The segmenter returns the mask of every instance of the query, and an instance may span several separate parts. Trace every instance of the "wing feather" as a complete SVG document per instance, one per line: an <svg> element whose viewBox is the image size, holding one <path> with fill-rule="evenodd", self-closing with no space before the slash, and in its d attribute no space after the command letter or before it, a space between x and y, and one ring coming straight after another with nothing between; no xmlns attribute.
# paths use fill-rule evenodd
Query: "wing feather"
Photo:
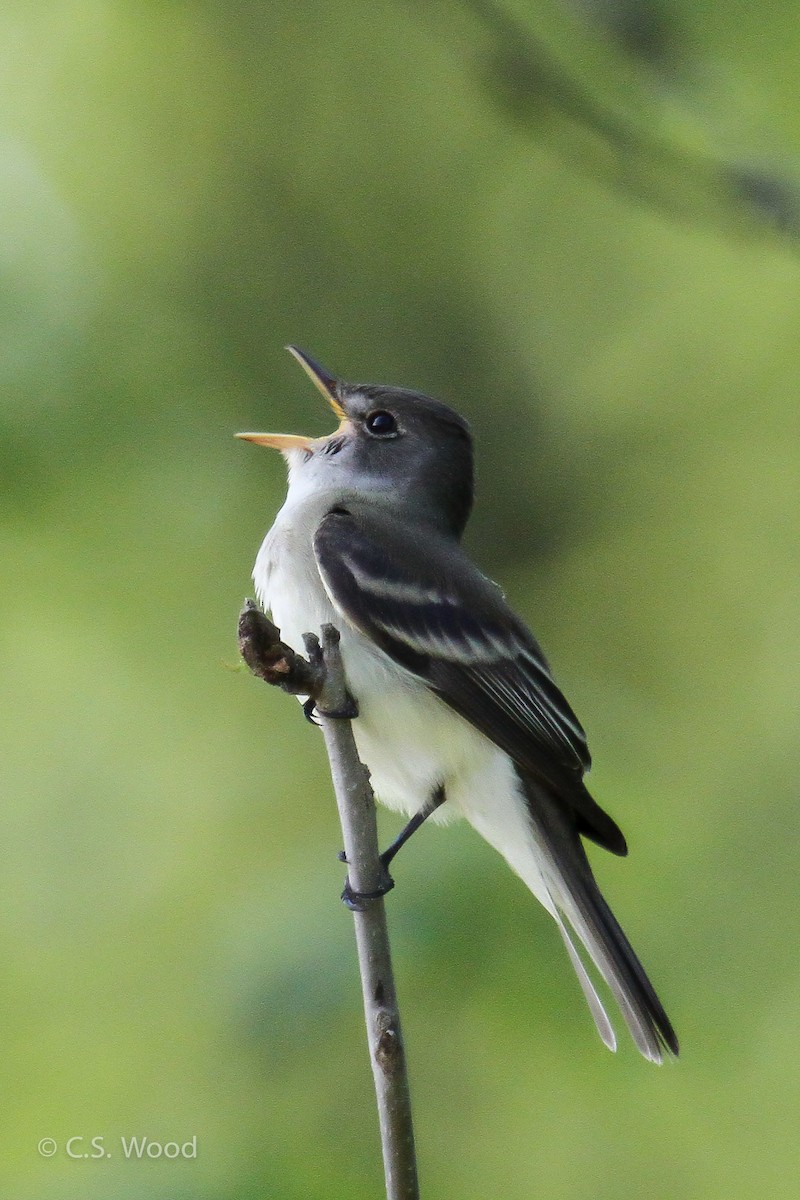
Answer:
<svg viewBox="0 0 800 1200"><path fill-rule="evenodd" d="M402 529L389 516L357 514L337 509L325 516L314 537L314 549L321 576L335 606L356 627L394 659L422 679L441 699L502 748L517 764L550 786L576 812L578 829L619 854L625 852L624 838L613 821L597 806L581 782L591 762L584 730L552 677L548 663L533 636L506 603L498 587L480 573L456 543L428 530L422 535Z"/></svg>

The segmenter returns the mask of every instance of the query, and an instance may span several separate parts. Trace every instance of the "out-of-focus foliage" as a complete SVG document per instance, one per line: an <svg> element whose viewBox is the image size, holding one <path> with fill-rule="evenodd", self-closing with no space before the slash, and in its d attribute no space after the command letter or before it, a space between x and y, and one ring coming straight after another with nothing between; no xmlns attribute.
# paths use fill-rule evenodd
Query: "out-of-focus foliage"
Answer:
<svg viewBox="0 0 800 1200"><path fill-rule="evenodd" d="M554 928L502 863L465 828L423 831L399 861L389 906L412 1070L424 1195L468 1199L796 1196L800 1089L800 907L797 902L798 494L800 487L800 248L793 238L792 164L800 143L797 6L557 4L508 8L581 91L677 156L649 190L600 130L563 108L546 71L538 95L524 53L514 69L475 5L206 3L16 0L0 13L0 403L3 511L0 960L3 1192L20 1200L370 1199L380 1193L380 1166L349 919L338 903L337 824L320 740L292 703L235 669L234 624L256 550L284 491L280 462L230 437L238 427L325 432L329 417L281 345L295 340L345 376L414 385L451 401L472 420L479 443L479 499L469 545L535 626L592 738L594 790L629 833L630 860L595 859L603 885L653 976L683 1040L681 1062L654 1070L624 1041L615 1059L598 1044ZM119 1136L198 1142L197 1160L125 1161ZM731 167L740 205L693 193L696 158ZM109 1159L68 1160L68 1137L104 1137ZM660 40L641 50L650 11ZM45 1136L60 1145L52 1159L36 1153Z"/></svg>

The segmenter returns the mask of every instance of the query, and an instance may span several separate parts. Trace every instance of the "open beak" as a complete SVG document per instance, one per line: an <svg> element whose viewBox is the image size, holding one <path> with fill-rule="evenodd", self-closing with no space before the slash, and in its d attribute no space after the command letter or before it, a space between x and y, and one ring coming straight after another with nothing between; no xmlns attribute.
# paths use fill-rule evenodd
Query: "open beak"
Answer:
<svg viewBox="0 0 800 1200"><path fill-rule="evenodd" d="M293 345L285 347L295 358L327 401L340 422L346 421L347 417L344 409L337 398L336 391L336 379L306 353ZM315 442L323 439L315 439L299 435L266 433L243 432L235 435L237 438L284 452L294 450L310 450Z"/></svg>

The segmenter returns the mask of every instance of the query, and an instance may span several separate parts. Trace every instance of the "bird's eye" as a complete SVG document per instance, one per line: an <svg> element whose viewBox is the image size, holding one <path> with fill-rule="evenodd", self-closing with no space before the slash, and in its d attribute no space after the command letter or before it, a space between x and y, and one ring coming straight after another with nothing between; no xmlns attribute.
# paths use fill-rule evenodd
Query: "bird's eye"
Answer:
<svg viewBox="0 0 800 1200"><path fill-rule="evenodd" d="M390 412L383 410L377 410L370 413L365 420L365 426L368 432L374 436L379 437L390 437L397 433L397 423L395 418Z"/></svg>

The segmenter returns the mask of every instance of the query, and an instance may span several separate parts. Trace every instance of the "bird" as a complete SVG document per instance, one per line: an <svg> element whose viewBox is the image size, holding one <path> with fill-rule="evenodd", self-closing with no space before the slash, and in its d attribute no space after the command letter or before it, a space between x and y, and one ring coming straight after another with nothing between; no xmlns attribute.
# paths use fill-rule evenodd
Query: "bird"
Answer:
<svg viewBox="0 0 800 1200"><path fill-rule="evenodd" d="M606 983L642 1056L656 1063L678 1054L678 1039L651 982L599 888L584 846L584 838L622 857L628 850L622 830L589 793L583 777L592 765L585 732L556 682L540 645L495 584L477 568L460 543L474 502L473 441L467 421L446 404L406 387L345 383L296 346L287 347L329 404L340 424L324 437L245 432L236 437L280 451L288 467L287 496L259 550L252 575L258 598L293 651L304 652L304 635L332 622L337 628L348 689L355 702L354 738L378 801L410 819L382 859L384 866L422 822L461 815L497 850L554 920L602 1041L615 1051L616 1035L589 971Z"/></svg>

